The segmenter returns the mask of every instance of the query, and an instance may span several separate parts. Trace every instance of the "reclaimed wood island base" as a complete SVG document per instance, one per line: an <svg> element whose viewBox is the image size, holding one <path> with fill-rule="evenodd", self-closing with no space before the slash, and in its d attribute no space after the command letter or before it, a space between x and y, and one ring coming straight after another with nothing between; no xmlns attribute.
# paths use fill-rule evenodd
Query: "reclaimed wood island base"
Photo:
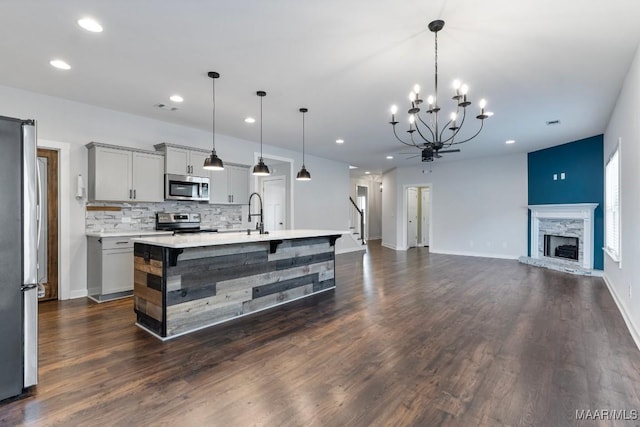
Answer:
<svg viewBox="0 0 640 427"><path fill-rule="evenodd" d="M288 230L262 235L201 233L184 235L141 238L134 240L134 303L138 326L163 340L172 338L242 316L335 288L335 241L344 233L340 231L310 230Z"/></svg>

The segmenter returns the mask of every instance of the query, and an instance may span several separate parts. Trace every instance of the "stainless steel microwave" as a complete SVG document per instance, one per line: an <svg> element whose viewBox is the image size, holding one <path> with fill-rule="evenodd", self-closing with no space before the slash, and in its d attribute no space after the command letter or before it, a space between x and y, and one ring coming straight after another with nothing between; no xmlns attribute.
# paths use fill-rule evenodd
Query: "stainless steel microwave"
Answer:
<svg viewBox="0 0 640 427"><path fill-rule="evenodd" d="M210 181L208 177L200 177L184 175L165 174L165 200L199 201L209 201L209 195Z"/></svg>

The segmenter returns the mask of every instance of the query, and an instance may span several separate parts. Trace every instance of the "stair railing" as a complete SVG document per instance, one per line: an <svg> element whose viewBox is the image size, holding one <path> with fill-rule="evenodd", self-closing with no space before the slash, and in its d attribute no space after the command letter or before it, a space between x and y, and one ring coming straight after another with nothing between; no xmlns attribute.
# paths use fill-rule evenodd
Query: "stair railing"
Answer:
<svg viewBox="0 0 640 427"><path fill-rule="evenodd" d="M362 242L362 245L366 245L366 243L364 233L364 211L359 208L353 199L349 195L349 199L355 211L352 208L352 213L356 212L355 213L352 217L356 214L359 216L359 231L358 233Z"/></svg>

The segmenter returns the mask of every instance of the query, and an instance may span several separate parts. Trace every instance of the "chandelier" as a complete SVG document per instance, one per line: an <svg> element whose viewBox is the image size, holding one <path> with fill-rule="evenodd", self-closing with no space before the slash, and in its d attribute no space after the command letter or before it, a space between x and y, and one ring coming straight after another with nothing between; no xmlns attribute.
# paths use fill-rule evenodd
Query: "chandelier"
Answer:
<svg viewBox="0 0 640 427"><path fill-rule="evenodd" d="M403 144L421 150L422 162L428 162L441 157L440 153L460 152L460 149L451 149L452 146L467 142L474 138L482 131L484 120L494 114L485 110L486 102L483 98L479 101L480 112L476 117L480 122L480 127L473 135L465 139L458 139L466 118L467 108L471 103L468 98L468 86L455 79L453 84L454 92L452 99L455 103L455 109L449 116L447 121L439 122L441 110L438 97L438 33L444 26L444 20L436 20L429 23L428 29L435 34L435 94L428 96L426 101L427 107L422 111L420 106L424 101L420 97L420 86L416 84L409 96L410 106L407 112L409 116L409 128L406 132L410 135L406 142L398 136L396 129L396 114L398 110L396 105L391 106L391 123L395 138Z"/></svg>

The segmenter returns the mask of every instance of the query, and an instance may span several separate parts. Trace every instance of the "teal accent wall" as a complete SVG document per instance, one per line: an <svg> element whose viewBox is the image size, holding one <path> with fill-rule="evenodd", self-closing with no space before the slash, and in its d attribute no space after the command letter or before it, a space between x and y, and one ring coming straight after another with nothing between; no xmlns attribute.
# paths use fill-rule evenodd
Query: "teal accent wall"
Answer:
<svg viewBox="0 0 640 427"><path fill-rule="evenodd" d="M604 174L603 151L603 134L588 138L533 152L528 153L528 201L530 205L537 204L599 203L594 213L594 269L603 270L604 222ZM529 211L529 236L531 223ZM553 179L553 174L557 174L557 180ZM564 171L565 179L560 178ZM530 240L528 246L530 248Z"/></svg>

